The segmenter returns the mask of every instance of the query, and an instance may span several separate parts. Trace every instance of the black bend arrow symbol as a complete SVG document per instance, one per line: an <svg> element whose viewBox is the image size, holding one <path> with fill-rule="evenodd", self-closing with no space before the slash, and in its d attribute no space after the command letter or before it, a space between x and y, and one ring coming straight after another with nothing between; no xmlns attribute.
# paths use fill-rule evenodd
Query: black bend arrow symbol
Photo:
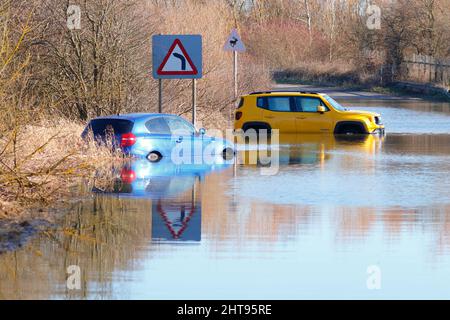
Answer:
<svg viewBox="0 0 450 320"><path fill-rule="evenodd" d="M236 43L237 45L238 39L235 37L231 37L233 38L229 41L231 46L231 47L235 47Z"/></svg>
<svg viewBox="0 0 450 320"><path fill-rule="evenodd" d="M173 53L173 56L179 59L180 59L181 63L181 68L183 71L186 70L186 58L182 55L178 53Z"/></svg>

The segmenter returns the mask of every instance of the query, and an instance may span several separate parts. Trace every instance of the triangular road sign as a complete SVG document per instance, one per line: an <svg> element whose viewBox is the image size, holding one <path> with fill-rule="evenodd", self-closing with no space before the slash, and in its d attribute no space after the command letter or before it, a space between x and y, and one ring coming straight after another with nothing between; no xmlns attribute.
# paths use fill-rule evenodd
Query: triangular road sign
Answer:
<svg viewBox="0 0 450 320"><path fill-rule="evenodd" d="M198 71L195 65L187 53L183 45L179 39L175 39L169 50L167 54L163 60L157 71L157 75L197 75Z"/></svg>
<svg viewBox="0 0 450 320"><path fill-rule="evenodd" d="M174 239L180 239L183 233L188 226L188 224L195 212L195 206L191 206L190 211L189 209L188 213L184 205L179 208L173 208L174 210L167 212L163 209L161 200L159 200L157 204L157 209L166 226Z"/></svg>
<svg viewBox="0 0 450 320"><path fill-rule="evenodd" d="M246 49L236 29L232 29L231 33L226 42L223 49L226 51L233 51L244 52Z"/></svg>

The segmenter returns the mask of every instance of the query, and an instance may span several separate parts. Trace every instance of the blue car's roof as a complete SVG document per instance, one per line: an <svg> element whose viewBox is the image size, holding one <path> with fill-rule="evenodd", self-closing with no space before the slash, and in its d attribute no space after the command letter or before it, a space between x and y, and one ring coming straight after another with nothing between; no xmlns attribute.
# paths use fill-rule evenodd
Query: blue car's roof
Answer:
<svg viewBox="0 0 450 320"><path fill-rule="evenodd" d="M155 113L131 113L127 114L123 114L106 116L97 117L91 120L102 119L122 119L134 121L144 119L150 118L152 117L163 116L178 117L178 116L173 114Z"/></svg>

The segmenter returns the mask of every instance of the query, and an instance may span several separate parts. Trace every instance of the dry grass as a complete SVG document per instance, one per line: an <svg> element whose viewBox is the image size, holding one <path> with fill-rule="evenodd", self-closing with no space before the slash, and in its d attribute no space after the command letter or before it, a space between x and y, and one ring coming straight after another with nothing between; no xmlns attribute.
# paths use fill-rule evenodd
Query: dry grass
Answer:
<svg viewBox="0 0 450 320"><path fill-rule="evenodd" d="M120 154L113 153L108 146L98 146L92 141L87 143L81 139L80 135L84 125L61 119L53 122L48 121L33 125L26 125L0 138L0 218L11 218L18 217L29 208L36 206L48 206L70 195L72 186L77 182L79 177L89 176L95 167L108 163L114 160L121 160Z"/></svg>
<svg viewBox="0 0 450 320"><path fill-rule="evenodd" d="M308 63L300 63L294 68L288 68L274 72L274 78L277 82L284 83L303 83L323 85L353 86L366 85L375 83L377 81L377 77L361 70L352 64L339 62L312 62Z"/></svg>
<svg viewBox="0 0 450 320"><path fill-rule="evenodd" d="M32 52L27 51L25 43L33 29L30 25L29 19L20 24L11 17L10 7L7 2L5 6L0 5L0 70L0 114L2 118L0 125L0 218L23 218L28 209L32 207L45 208L65 198L71 192L70 188L78 177L89 174L94 166L109 161L115 157L108 147L98 147L92 142L87 144L79 137L83 129L83 124L67 120L63 120L48 112L48 106L43 105L38 108L35 102L40 100L28 94L28 84L33 75L30 69Z"/></svg>

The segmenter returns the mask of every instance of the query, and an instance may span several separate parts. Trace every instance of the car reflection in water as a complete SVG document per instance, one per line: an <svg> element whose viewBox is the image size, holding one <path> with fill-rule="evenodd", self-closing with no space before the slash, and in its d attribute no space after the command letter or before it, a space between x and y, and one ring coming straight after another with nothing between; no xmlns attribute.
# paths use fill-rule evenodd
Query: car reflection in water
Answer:
<svg viewBox="0 0 450 320"><path fill-rule="evenodd" d="M268 140L267 144L247 143L249 144L240 146L238 156L238 162L243 165L248 166L268 166L265 162L261 163L261 159L273 157L275 149L279 166L296 165L300 164L305 165L309 164L323 166L327 160L331 158L334 152L341 152L372 154L376 154L381 150L385 137L376 135L336 135L314 134L283 134L278 136L277 141L272 141Z"/></svg>
<svg viewBox="0 0 450 320"><path fill-rule="evenodd" d="M113 168L113 181L110 187L93 187L93 193L116 195L122 198L131 198L148 199L152 201L152 240L157 242L178 241L201 241L201 181L209 174L215 171L221 171L231 166L230 161L224 161L222 157L218 157L212 164L191 164L175 165L168 159L164 159L157 163L152 163L144 159L136 159L118 168Z"/></svg>

